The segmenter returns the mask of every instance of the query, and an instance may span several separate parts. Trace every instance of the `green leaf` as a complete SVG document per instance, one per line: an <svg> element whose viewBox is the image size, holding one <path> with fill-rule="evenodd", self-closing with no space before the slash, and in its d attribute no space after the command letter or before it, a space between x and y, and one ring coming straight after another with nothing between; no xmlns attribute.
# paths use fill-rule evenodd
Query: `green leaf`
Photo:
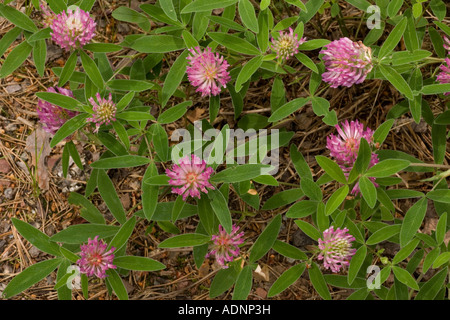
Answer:
<svg viewBox="0 0 450 320"><path fill-rule="evenodd" d="M388 239L398 234L399 233L402 226L400 225L390 225L383 227L375 232L367 239L366 244L369 245L373 245Z"/></svg>
<svg viewBox="0 0 450 320"><path fill-rule="evenodd" d="M33 46L24 41L18 45L10 52L5 60L2 65L0 72L0 79L6 77L18 68L26 59L30 54L33 48Z"/></svg>
<svg viewBox="0 0 450 320"><path fill-rule="evenodd" d="M446 126L434 124L433 123L431 132L432 138L433 151L434 161L437 164L442 164L445 158L446 150L446 145L447 141L446 134Z"/></svg>
<svg viewBox="0 0 450 320"><path fill-rule="evenodd" d="M182 52L173 64L169 71L165 80L163 88L161 94L161 104L163 108L171 96L173 95L180 84L186 72L186 67L188 62L187 57L190 51L186 50Z"/></svg>
<svg viewBox="0 0 450 320"><path fill-rule="evenodd" d="M429 269L440 254L440 248L438 247L436 247L429 252L428 253L424 260L422 270L422 274L425 274Z"/></svg>
<svg viewBox="0 0 450 320"><path fill-rule="evenodd" d="M313 180L313 176L312 175L311 170L308 164L305 160L302 153L298 151L296 146L293 143L290 147L290 156L295 168L301 179L308 179Z"/></svg>
<svg viewBox="0 0 450 320"><path fill-rule="evenodd" d="M16 26L33 33L38 31L38 29L34 23L28 16L12 7L7 5L0 5L0 14L5 18L11 22Z"/></svg>
<svg viewBox="0 0 450 320"><path fill-rule="evenodd" d="M262 210L270 210L281 207L283 206L294 202L301 198L304 194L302 190L299 188L295 188L297 189L291 189L285 190L275 194L265 202L262 208Z"/></svg>
<svg viewBox="0 0 450 320"><path fill-rule="evenodd" d="M77 100L69 96L67 96L62 94L50 92L39 92L35 94L39 98L52 104L62 107L62 108L74 111L79 111L78 107L80 104Z"/></svg>
<svg viewBox="0 0 450 320"><path fill-rule="evenodd" d="M187 5L181 10L181 14L189 13L194 12L198 12L209 11L214 9L223 8L230 6L239 1L237 0L197 0L192 2Z"/></svg>
<svg viewBox="0 0 450 320"><path fill-rule="evenodd" d="M229 210L227 201L223 195L219 190L215 189L216 190L210 190L207 195L210 200L210 204L214 212L220 223L227 233L231 235L232 227L232 222L230 210Z"/></svg>
<svg viewBox="0 0 450 320"><path fill-rule="evenodd" d="M242 270L239 274L238 278L237 278L235 286L232 297L232 300L246 300L252 288L252 281L253 283L252 275L252 271L251 266L247 265Z"/></svg>
<svg viewBox="0 0 450 320"><path fill-rule="evenodd" d="M270 97L270 102L272 113L273 113L279 108L286 103L286 89L285 91L283 80L278 76L276 76L273 82L272 89Z"/></svg>
<svg viewBox="0 0 450 320"><path fill-rule="evenodd" d="M426 197L434 201L445 203L450 203L450 190L448 189L436 189L432 191L431 191L426 194Z"/></svg>
<svg viewBox="0 0 450 320"><path fill-rule="evenodd" d="M404 0L393 0L389 2L389 4L387 8L387 12L390 18L391 16L391 18L395 17L402 6L404 2Z"/></svg>
<svg viewBox="0 0 450 320"><path fill-rule="evenodd" d="M261 52L265 53L267 50L269 46L269 15L268 11L261 9L258 16L258 25L259 31L257 35L257 39L258 45L261 51Z"/></svg>
<svg viewBox="0 0 450 320"><path fill-rule="evenodd" d="M174 122L181 118L186 112L187 111L187 107L192 105L192 101L186 101L176 105L165 111L158 117L157 121L161 124L166 124Z"/></svg>
<svg viewBox="0 0 450 320"><path fill-rule="evenodd" d="M123 156L128 155L127 149L116 139L114 135L111 134L106 132L102 131L98 132L98 137L100 141L107 149L113 153L118 156ZM111 163L114 163L119 161L114 161L114 157L110 157L108 158L104 158L100 160L104 161L103 160L111 159ZM95 166L97 164L94 164L94 168Z"/></svg>
<svg viewBox="0 0 450 320"><path fill-rule="evenodd" d="M363 264L367 254L367 247L364 245L362 245L351 258L348 273L348 282L350 285L353 283Z"/></svg>
<svg viewBox="0 0 450 320"><path fill-rule="evenodd" d="M239 0L238 7L239 14L242 21L245 27L256 33L260 32L259 31L258 21L256 17L255 9L252 3L248 0Z"/></svg>
<svg viewBox="0 0 450 320"><path fill-rule="evenodd" d="M164 269L166 266L159 262L150 258L137 256L121 256L114 259L113 264L120 268L128 270L143 271L156 271Z"/></svg>
<svg viewBox="0 0 450 320"><path fill-rule="evenodd" d="M56 256L60 256L61 254L60 250L58 245L52 242L50 242L50 238L45 234L27 223L22 221L15 218L11 218L11 220L17 230L22 236L34 246L38 249L49 254Z"/></svg>
<svg viewBox="0 0 450 320"><path fill-rule="evenodd" d="M219 271L214 278L211 284L209 298L213 298L217 297L223 293L227 290L234 284L237 279L239 275L239 271L234 267L230 267L228 268L219 270Z"/></svg>
<svg viewBox="0 0 450 320"><path fill-rule="evenodd" d="M104 83L103 78L99 70L99 69L93 60L82 50L79 50L80 54L81 60L84 70L86 74L96 87L102 90L104 86Z"/></svg>
<svg viewBox="0 0 450 320"><path fill-rule="evenodd" d="M443 243L447 229L447 212L446 212L442 214L437 224L436 229L436 233L435 235L437 244L440 245Z"/></svg>
<svg viewBox="0 0 450 320"><path fill-rule="evenodd" d="M298 53L294 56L304 65L311 70L316 73L319 73L319 71L317 67L315 62L313 61L306 55L301 52Z"/></svg>
<svg viewBox="0 0 450 320"><path fill-rule="evenodd" d="M89 43L85 45L84 44L83 49L86 50L93 52L100 52L107 53L120 51L122 48L122 46L116 44L108 43Z"/></svg>
<svg viewBox="0 0 450 320"><path fill-rule="evenodd" d="M348 185L344 185L334 192L328 200L326 204L325 211L326 215L329 215L333 213L343 202L347 196L349 191L349 189Z"/></svg>
<svg viewBox="0 0 450 320"><path fill-rule="evenodd" d="M316 201L308 200L304 200L297 203L296 203L290 207L286 214L287 217L292 218L301 218L306 217L316 212L317 210L318 202Z"/></svg>
<svg viewBox="0 0 450 320"><path fill-rule="evenodd" d="M262 184L274 186L278 186L279 184L278 182L273 176L269 175L261 175L261 176L254 178L253 181L254 182Z"/></svg>
<svg viewBox="0 0 450 320"><path fill-rule="evenodd" d="M440 271L440 272L436 274L421 287L420 290L414 299L417 300L434 300L438 293L442 288L444 284L447 277L447 272L448 272L446 268L445 268Z"/></svg>
<svg viewBox="0 0 450 320"><path fill-rule="evenodd" d="M145 157L132 155L122 155L124 156L119 156L108 158L100 159L90 164L92 168L101 169L109 169L124 168L140 166L150 163L151 159Z"/></svg>
<svg viewBox="0 0 450 320"><path fill-rule="evenodd" d="M385 140L395 121L394 119L388 119L379 126L375 131L373 135L373 139L375 143L379 143L381 145Z"/></svg>
<svg viewBox="0 0 450 320"><path fill-rule="evenodd" d="M169 160L169 143L166 131L159 123L153 123L150 128L150 132L152 136L152 141L155 148L155 150L158 156L162 161L166 161Z"/></svg>
<svg viewBox="0 0 450 320"><path fill-rule="evenodd" d="M379 65L380 70L385 78L401 93L406 97L411 100L413 100L414 96L412 91L405 79L393 68L388 66L383 65Z"/></svg>
<svg viewBox="0 0 450 320"><path fill-rule="evenodd" d="M183 30L182 33L182 37L186 45L186 48L194 48L199 46L199 44L198 42L190 32L186 30Z"/></svg>
<svg viewBox="0 0 450 320"><path fill-rule="evenodd" d="M175 236L167 239L161 242L158 246L160 248L172 248L185 247L198 246L207 243L211 240L211 236L197 233L189 233Z"/></svg>
<svg viewBox="0 0 450 320"><path fill-rule="evenodd" d="M228 168L217 173L210 178L210 181L215 182L219 182L232 183L239 182L252 179L259 176L262 174L264 174L261 169L269 167L267 165L259 164L244 164Z"/></svg>
<svg viewBox="0 0 450 320"><path fill-rule="evenodd" d="M313 262L308 270L308 272L310 280L318 294L325 300L331 300L331 296L324 278L317 264Z"/></svg>
<svg viewBox="0 0 450 320"><path fill-rule="evenodd" d="M282 219L281 215L277 215L276 217L272 219L261 234L257 239L253 245L250 252L249 261L251 262L255 262L261 258L271 249L277 238L281 225Z"/></svg>
<svg viewBox="0 0 450 320"><path fill-rule="evenodd" d="M114 186L111 180L108 176L104 170L99 170L97 178L98 188L100 194L107 206L110 211L120 224L124 224L127 221L125 212L121 202L117 194Z"/></svg>
<svg viewBox="0 0 450 320"><path fill-rule="evenodd" d="M142 192L141 196L142 200L142 205L145 217L150 221L154 214L157 206L158 200L158 194L159 186L153 186L146 183L147 180L152 177L158 175L158 172L154 162L150 163L145 172L143 177L142 182L141 188Z"/></svg>
<svg viewBox="0 0 450 320"><path fill-rule="evenodd" d="M107 250L111 249L113 247L115 248L114 252L117 253L126 244L134 229L136 222L136 217L132 217L126 221L121 227L117 233L114 237L110 242Z"/></svg>
<svg viewBox="0 0 450 320"><path fill-rule="evenodd" d="M337 163L326 157L322 156L315 156L316 160L320 167L324 169L326 173L332 177L332 178L341 183L346 184L347 182L346 178L342 170Z"/></svg>
<svg viewBox="0 0 450 320"><path fill-rule="evenodd" d="M29 267L16 276L10 281L6 287L3 292L3 296L8 299L24 291L36 283L48 276L62 261L62 259L49 259L34 264Z"/></svg>
<svg viewBox="0 0 450 320"><path fill-rule="evenodd" d="M396 159L388 159L380 162L376 164L368 170L365 174L365 176L370 177L374 177L378 178L387 177L394 174L410 165L410 162L406 160Z"/></svg>
<svg viewBox="0 0 450 320"><path fill-rule="evenodd" d="M170 185L169 182L170 178L166 175L154 175L149 178L145 180L145 183L152 186L165 186Z"/></svg>
<svg viewBox="0 0 450 320"><path fill-rule="evenodd" d="M163 53L181 50L185 48L186 45L183 39L179 37L171 35L149 35L141 37L134 42L131 46L131 48L140 52L145 53Z"/></svg>
<svg viewBox="0 0 450 320"><path fill-rule="evenodd" d="M14 28L10 30L5 34L4 34L0 40L0 58L4 53L23 31L22 29L18 27L14 27ZM29 43L30 41L31 36L28 40Z"/></svg>
<svg viewBox="0 0 450 320"><path fill-rule="evenodd" d="M289 244L285 242L278 240L276 240L272 248L274 250L280 254L286 257L297 260L306 260L308 259L307 255L296 247Z"/></svg>
<svg viewBox="0 0 450 320"><path fill-rule="evenodd" d="M384 42L380 49L378 56L380 58L382 58L393 52L403 35L405 31L407 23L407 19L403 18L394 28Z"/></svg>
<svg viewBox="0 0 450 320"><path fill-rule="evenodd" d="M410 273L404 269L401 268L393 265L392 269L396 278L401 282L411 288L417 291L420 289L416 281Z"/></svg>
<svg viewBox="0 0 450 320"><path fill-rule="evenodd" d="M427 207L427 198L422 198L409 208L404 217L403 222L401 226L400 237L400 243L403 248L414 236L422 223L426 213Z"/></svg>
<svg viewBox="0 0 450 320"><path fill-rule="evenodd" d="M110 89L118 91L131 91L140 92L152 89L155 85L153 83L146 81L139 80L119 79L115 79L108 81L106 84Z"/></svg>
<svg viewBox="0 0 450 320"><path fill-rule="evenodd" d="M445 83L443 84L436 84L426 85L422 87L421 92L422 94L427 95L439 94L443 94L447 92L450 92L450 85L449 83Z"/></svg>
<svg viewBox="0 0 450 320"><path fill-rule="evenodd" d="M86 119L91 115L86 113L82 113L65 122L58 130L55 134L50 142L50 147L52 148L54 147L61 141L72 134L76 131L81 128L86 124Z"/></svg>
<svg viewBox="0 0 450 320"><path fill-rule="evenodd" d="M312 200L321 201L322 199L322 191L318 185L311 180L309 179L301 179L301 188L306 196Z"/></svg>
<svg viewBox="0 0 450 320"><path fill-rule="evenodd" d="M47 53L47 46L45 40L42 39L35 42L33 46L33 60L35 64L37 72L38 72L39 76L43 77L44 75L45 64Z"/></svg>
<svg viewBox="0 0 450 320"><path fill-rule="evenodd" d="M230 50L236 51L236 52L249 55L259 55L262 53L254 45L247 41L234 35L230 34L215 32L210 32L208 34L212 40L213 40Z"/></svg>
<svg viewBox="0 0 450 320"><path fill-rule="evenodd" d="M450 259L450 252L443 252L437 257L433 263L433 267L434 269L438 268L449 261Z"/></svg>
<svg viewBox="0 0 450 320"><path fill-rule="evenodd" d="M133 121L141 121L150 120L154 121L155 120L154 116L149 113L150 112L134 111L123 111L123 112L116 114L116 118L124 120Z"/></svg>
<svg viewBox="0 0 450 320"><path fill-rule="evenodd" d="M88 241L88 238L94 239L94 237L98 235L101 239L113 236L119 231L119 227L110 225L98 224L86 223L88 224L79 224L70 226L54 235L49 240L56 242L60 242L68 244L80 244Z"/></svg>
<svg viewBox="0 0 450 320"><path fill-rule="evenodd" d="M61 74L60 78L58 82L58 86L63 87L66 83L71 77L75 69L77 61L77 53L75 50L70 56L66 62Z"/></svg>
<svg viewBox="0 0 450 320"><path fill-rule="evenodd" d="M177 15L174 7L173 0L160 0L159 3L164 12L169 18L173 20L177 20Z"/></svg>
<svg viewBox="0 0 450 320"><path fill-rule="evenodd" d="M256 56L250 60L244 65L239 74L236 80L235 88L236 92L239 92L242 88L244 83L248 81L254 73L258 70L262 63L263 57L264 56Z"/></svg>
<svg viewBox="0 0 450 320"><path fill-rule="evenodd" d="M112 269L108 269L106 272L107 276L107 283L109 283L111 287L119 299L120 300L129 300L128 293L122 280L116 270Z"/></svg>
<svg viewBox="0 0 450 320"><path fill-rule="evenodd" d="M314 226L313 226L309 223L305 221L301 220L295 220L295 222L302 231L312 239L316 241L323 236L322 235Z"/></svg>
<svg viewBox="0 0 450 320"><path fill-rule="evenodd" d="M68 202L71 204L76 205L83 207L81 210L81 217L82 217L91 223L98 224L105 224L105 220L103 216L99 210L87 199L81 194L72 191L68 198Z"/></svg>
<svg viewBox="0 0 450 320"><path fill-rule="evenodd" d="M112 16L116 19L120 21L124 21L126 22L139 24L140 23L144 23L148 21L147 17L145 15L141 14L136 11L125 6L120 6L112 12Z"/></svg>
<svg viewBox="0 0 450 320"><path fill-rule="evenodd" d="M397 252L392 261L392 264L397 264L407 258L417 246L419 244L420 240L418 239L413 239L405 246Z"/></svg>
<svg viewBox="0 0 450 320"><path fill-rule="evenodd" d="M268 293L268 297L272 297L284 291L291 285L298 280L303 273L306 267L305 263L301 263L291 267L280 275L270 288Z"/></svg>
<svg viewBox="0 0 450 320"><path fill-rule="evenodd" d="M305 105L309 100L309 98L297 98L293 100L292 100L277 108L272 114L269 118L268 121L272 122L276 122L281 120L292 114L297 111Z"/></svg>
<svg viewBox="0 0 450 320"><path fill-rule="evenodd" d="M240 31L245 31L246 29L241 25L232 20L226 18L221 16L208 16L208 19L225 27L233 30Z"/></svg>
<svg viewBox="0 0 450 320"><path fill-rule="evenodd" d="M418 49L411 52L412 51L399 51L392 53L392 66L399 66L407 64L410 64L424 59L432 55L430 51ZM387 63L390 60L386 60Z"/></svg>

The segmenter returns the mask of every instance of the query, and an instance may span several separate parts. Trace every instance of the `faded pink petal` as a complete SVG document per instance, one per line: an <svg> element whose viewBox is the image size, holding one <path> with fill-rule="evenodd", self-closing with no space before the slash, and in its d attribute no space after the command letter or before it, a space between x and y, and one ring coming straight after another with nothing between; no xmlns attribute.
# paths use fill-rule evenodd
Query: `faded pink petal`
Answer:
<svg viewBox="0 0 450 320"><path fill-rule="evenodd" d="M219 233L212 236L213 245L213 249L206 255L206 258L212 255L214 255L217 261L222 267L224 269L228 268L227 262L230 262L234 260L234 257L238 257L240 250L238 246L245 241L241 238L244 236L244 232L236 233L240 229L235 225L232 226L232 230L230 234L227 233L221 225L219 225Z"/></svg>
<svg viewBox="0 0 450 320"><path fill-rule="evenodd" d="M271 47L273 51L275 51L277 55L277 58L285 59L286 61L290 57L298 53L299 52L298 47L307 40L305 38L301 38L299 41L297 33L294 36L292 28L289 28L289 33L280 31L278 39L271 38L272 45Z"/></svg>
<svg viewBox="0 0 450 320"><path fill-rule="evenodd" d="M344 268L348 266L352 257L355 253L357 249L352 249L352 243L355 239L352 235L347 232L350 231L346 228L342 229L338 228L335 231L333 226L332 226L323 232L323 239L318 238L319 248L321 251L318 257L319 260L323 260L323 264L326 269L330 269L334 273L339 272L341 268Z"/></svg>

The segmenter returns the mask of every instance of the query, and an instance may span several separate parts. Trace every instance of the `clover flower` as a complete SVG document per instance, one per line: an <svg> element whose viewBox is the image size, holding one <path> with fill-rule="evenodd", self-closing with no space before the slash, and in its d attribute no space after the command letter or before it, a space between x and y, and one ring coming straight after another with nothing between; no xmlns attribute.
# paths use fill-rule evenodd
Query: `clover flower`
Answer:
<svg viewBox="0 0 450 320"><path fill-rule="evenodd" d="M364 129L364 125L357 120L349 123L347 119L345 122L341 123L342 129L338 124L335 127L339 135L335 136L334 133L327 137L327 147L330 151L330 155L336 158L339 164L352 165L356 159L358 154L361 138L363 138L370 144L373 140L373 132L370 128Z"/></svg>
<svg viewBox="0 0 450 320"><path fill-rule="evenodd" d="M99 278L103 278L107 277L106 272L109 269L116 269L117 267L113 265L114 255L113 253L116 248L112 247L106 252L108 245L102 241L104 240L99 240L97 235L93 240L89 238L88 240L88 244L84 244L80 246L81 250L81 259L77 260L77 264L80 268L80 272L89 276L95 275Z"/></svg>
<svg viewBox="0 0 450 320"><path fill-rule="evenodd" d="M245 241L241 238L244 236L244 232L236 233L240 229L235 225L232 226L232 230L230 234L227 233L221 225L219 225L219 231L217 235L212 236L213 245L213 249L206 255L206 259L213 254L215 256L216 260L219 264L224 269L228 268L227 262L233 261L234 257L238 257L240 250L238 246Z"/></svg>
<svg viewBox="0 0 450 320"><path fill-rule="evenodd" d="M97 133L99 129L102 124L106 124L107 125L116 120L115 115L117 110L116 106L112 100L112 96L110 92L108 100L101 97L99 93L96 94L97 104L92 97L87 100L92 104L94 115L90 118L86 119L86 121L95 123L96 127L97 128L93 131Z"/></svg>
<svg viewBox="0 0 450 320"><path fill-rule="evenodd" d="M335 158L337 163L343 171L346 177L348 177L358 156L361 138L363 138L371 145L373 145L373 131L369 128L364 129L364 125L357 120L349 123L347 119L345 122L341 123L341 126L337 125L335 127L337 130L339 135L336 136L332 134L327 137L327 147L330 151L330 155ZM372 151L370 162L368 168L373 166L379 162L378 155ZM351 194L356 195L360 193L359 182L357 182L351 191ZM374 182L376 179L370 176L369 180L378 188L378 184Z"/></svg>
<svg viewBox="0 0 450 320"><path fill-rule="evenodd" d="M58 131L61 126L69 119L77 115L78 112L65 109L58 106L52 104L46 101L38 99L37 113L41 123L43 124L43 129L47 132L54 134ZM74 98L72 91L63 88L57 87L49 87L46 92L57 93Z"/></svg>
<svg viewBox="0 0 450 320"><path fill-rule="evenodd" d="M52 40L64 49L68 51L82 47L89 42L94 37L96 24L94 20L90 17L89 13L78 8L74 10L63 11L54 18L50 26L52 32L51 34Z"/></svg>
<svg viewBox="0 0 450 320"><path fill-rule="evenodd" d="M323 260L323 264L326 269L330 269L334 273L339 272L341 268L347 267L352 257L355 253L357 249L352 249L352 242L356 239L349 233L347 228L342 229L338 228L335 231L333 226L332 226L323 232L323 239L319 238L318 240L320 252L318 259Z"/></svg>
<svg viewBox="0 0 450 320"><path fill-rule="evenodd" d="M361 41L355 42L346 37L336 40L335 40L325 46L327 48L320 51L321 54L324 54L323 58L325 64L326 70L322 75L323 81L330 83L331 88L336 88L339 86L343 86L350 87L354 84L358 84L363 82L373 66L372 64L371 49L363 44Z"/></svg>
<svg viewBox="0 0 450 320"><path fill-rule="evenodd" d="M214 95L215 96L219 94L222 87L226 87L227 82L231 81L231 78L227 69L229 65L222 55L221 57L218 53L214 54L209 47L203 51L198 46L193 49L189 49L191 56L187 57L189 61L189 65L187 68L187 75L190 82L194 87L199 87L195 90L202 93L202 97Z"/></svg>
<svg viewBox="0 0 450 320"><path fill-rule="evenodd" d="M56 17L56 14L50 10L48 8L46 5L40 4L40 7L43 12L42 15L43 19L42 22L45 28L49 27L52 25L53 21Z"/></svg>
<svg viewBox="0 0 450 320"><path fill-rule="evenodd" d="M436 80L441 84L445 84L450 83L450 60L449 58L445 58L445 63L441 65L440 66L441 72L437 75ZM450 95L450 92L447 92L443 94L446 95Z"/></svg>
<svg viewBox="0 0 450 320"><path fill-rule="evenodd" d="M289 28L289 33L287 32L280 31L278 39L271 38L272 46L272 50L276 52L278 58L287 60L291 56L295 55L299 52L298 47L307 40L304 37L299 40L297 34L294 35L292 28Z"/></svg>
<svg viewBox="0 0 450 320"><path fill-rule="evenodd" d="M183 200L186 200L188 196L200 198L200 191L207 193L209 191L205 188L215 189L208 181L214 170L210 167L206 167L206 161L202 160L194 154L190 156L186 156L180 160L178 165L174 164L171 169L166 169L166 174L170 179L169 184L173 186L181 186L178 188L172 188L172 192L183 196Z"/></svg>

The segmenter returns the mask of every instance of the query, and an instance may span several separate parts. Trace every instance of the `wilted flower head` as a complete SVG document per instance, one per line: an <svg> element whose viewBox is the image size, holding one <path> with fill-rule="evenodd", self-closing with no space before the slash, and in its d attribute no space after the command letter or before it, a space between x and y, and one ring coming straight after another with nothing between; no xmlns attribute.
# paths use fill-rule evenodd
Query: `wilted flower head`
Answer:
<svg viewBox="0 0 450 320"><path fill-rule="evenodd" d="M348 266L350 261L356 250L351 248L352 242L356 239L349 233L347 228L342 229L338 228L335 231L333 226L332 226L323 232L323 239L318 238L320 253L318 257L319 260L324 260L323 264L326 269L330 269L334 273L339 272L341 268Z"/></svg>
<svg viewBox="0 0 450 320"><path fill-rule="evenodd" d="M95 275L100 278L104 278L107 277L106 270L111 269L116 269L116 266L112 264L114 259L114 253L115 248L112 246L110 250L106 251L108 245L101 240L99 242L98 237L100 236L96 236L93 240L89 238L88 240L88 244L81 245L81 259L77 260L77 264L80 268L80 272L89 276Z"/></svg>
<svg viewBox="0 0 450 320"><path fill-rule="evenodd" d="M244 232L236 233L240 229L235 225L232 226L232 230L230 234L227 233L221 225L219 225L219 233L212 236L213 245L213 249L206 255L206 258L211 255L215 255L216 261L225 269L229 267L225 263L233 261L234 257L240 256L239 255L240 250L238 246L245 241L241 238L244 236Z"/></svg>
<svg viewBox="0 0 450 320"><path fill-rule="evenodd" d="M320 51L321 54L324 54L323 58L325 64L326 70L322 75L323 81L330 83L332 88L336 88L339 86L343 86L350 87L354 84L362 83L372 68L372 64L371 49L363 44L361 41L355 42L346 37L336 40L335 40L325 46L327 48Z"/></svg>
<svg viewBox="0 0 450 320"><path fill-rule="evenodd" d="M209 47L203 51L198 46L193 49L188 49L192 55L188 57L189 63L187 70L188 79L193 86L198 87L195 91L201 92L202 96L215 96L219 94L222 87L226 87L227 82L231 81L231 78L227 69L229 66L228 62L221 56L217 53L214 55Z"/></svg>
<svg viewBox="0 0 450 320"><path fill-rule="evenodd" d="M330 155L338 160L338 163L352 165L356 159L358 154L361 138L363 138L370 144L373 140L373 132L370 128L364 129L364 125L357 120L349 123L347 119L345 122L341 123L342 128L338 125L335 126L339 134L337 137L333 134L327 137L327 147L330 151Z"/></svg>
<svg viewBox="0 0 450 320"><path fill-rule="evenodd" d="M299 52L298 47L307 40L304 37L299 40L297 34L294 35L292 28L289 28L289 33L287 32L279 31L279 35L278 39L272 38L272 50L276 52L278 58L285 59L289 59L289 57L294 55Z"/></svg>
<svg viewBox="0 0 450 320"><path fill-rule="evenodd" d="M450 54L450 39L448 37L444 36L444 43L443 47L448 51L447 54Z"/></svg>
<svg viewBox="0 0 450 320"><path fill-rule="evenodd" d="M40 7L43 12L42 16L43 18L42 22L45 28L49 27L52 25L53 21L56 17L56 15L53 11L49 10L47 6L43 4L40 4Z"/></svg>
<svg viewBox="0 0 450 320"><path fill-rule="evenodd" d="M95 132L97 132L102 124L106 124L107 125L112 122L116 120L115 115L117 110L116 106L112 100L112 96L110 92L108 100L101 97L99 93L96 94L97 104L92 97L87 100L92 104L94 113L92 117L87 119L86 121L95 123L96 127Z"/></svg>
<svg viewBox="0 0 450 320"><path fill-rule="evenodd" d="M94 37L96 24L94 20L90 17L89 13L78 8L74 10L63 11L57 15L50 25L52 31L51 35L53 40L64 49L68 51L72 49L80 48L89 42Z"/></svg>
<svg viewBox="0 0 450 320"><path fill-rule="evenodd" d="M441 71L437 76L436 80L441 84L445 84L450 83L450 60L449 58L445 58L445 63L440 66ZM446 95L450 95L450 92L447 92L443 94Z"/></svg>
<svg viewBox="0 0 450 320"><path fill-rule="evenodd" d="M171 169L166 169L166 175L170 178L169 183L173 186L181 186L178 188L172 188L172 192L183 196L183 200L186 200L188 196L200 198L200 191L207 193L209 191L205 188L215 189L208 181L214 170L210 167L206 167L206 161L202 160L194 154L186 156L180 160L178 165L174 164Z"/></svg>
<svg viewBox="0 0 450 320"><path fill-rule="evenodd" d="M55 134L62 125L69 119L77 115L78 112L65 109L58 106L52 104L46 101L38 99L37 113L39 117L40 121L43 125L43 129L51 134ZM72 91L63 88L57 87L49 87L46 92L57 93L74 98Z"/></svg>

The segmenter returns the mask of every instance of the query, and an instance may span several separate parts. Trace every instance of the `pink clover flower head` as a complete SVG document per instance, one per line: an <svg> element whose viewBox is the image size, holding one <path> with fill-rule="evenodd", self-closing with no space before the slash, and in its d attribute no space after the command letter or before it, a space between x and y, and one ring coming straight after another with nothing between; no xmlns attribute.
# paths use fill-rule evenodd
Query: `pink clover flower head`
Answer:
<svg viewBox="0 0 450 320"><path fill-rule="evenodd" d="M200 191L208 193L207 188L216 189L208 181L211 175L214 171L213 168L206 166L206 161L201 159L193 154L184 157L180 160L178 165L174 164L171 169L166 169L166 174L170 179L169 184L173 186L179 186L179 188L172 188L172 193L178 194L183 196L183 200L186 200L188 196L200 199Z"/></svg>
<svg viewBox="0 0 450 320"><path fill-rule="evenodd" d="M231 80L230 73L226 70L229 66L228 62L224 58L217 53L214 54L209 47L202 51L200 47L196 47L193 49L188 49L192 55L188 56L189 64L187 67L187 75L190 82L194 87L197 87L196 91L201 92L202 97L214 95L215 96L220 93L221 87L225 88L227 83Z"/></svg>
<svg viewBox="0 0 450 320"><path fill-rule="evenodd" d="M94 239L88 239L88 244L84 244L80 246L81 250L81 259L77 260L77 264L80 268L80 272L89 276L95 275L99 278L103 278L107 277L106 272L109 269L116 269L117 267L113 265L114 255L113 253L116 248L112 247L107 251L108 245L101 240L99 242L97 235Z"/></svg>
<svg viewBox="0 0 450 320"><path fill-rule="evenodd" d="M289 27L289 32L279 31L279 35L278 39L271 38L272 46L271 46L272 50L276 52L278 58L287 60L289 57L293 56L299 52L298 47L307 40L304 38L298 39L298 35L293 33L293 29Z"/></svg>
<svg viewBox="0 0 450 320"><path fill-rule="evenodd" d="M69 119L77 115L79 113L76 111L68 110L58 106L52 104L46 101L39 99L38 102L37 113L41 123L43 124L43 128L47 133L55 134L64 123ZM74 98L72 91L70 90L59 87L49 87L46 92L57 93Z"/></svg>
<svg viewBox="0 0 450 320"><path fill-rule="evenodd" d="M47 5L41 4L40 3L40 7L43 12L42 15L43 19L42 22L45 28L49 27L52 25L53 21L56 17L56 14L52 11L48 9Z"/></svg>
<svg viewBox="0 0 450 320"><path fill-rule="evenodd" d="M357 120L349 123L347 119L345 122L341 123L342 128L338 125L335 126L339 135L335 136L334 133L327 137L327 147L330 151L330 155L336 159L341 164L352 165L356 159L358 154L361 138L364 138L370 145L373 141L373 132L370 128L364 129L364 125Z"/></svg>
<svg viewBox="0 0 450 320"><path fill-rule="evenodd" d="M336 88L340 86L350 87L354 84L358 84L363 82L368 74L372 69L372 63L371 48L364 45L361 41L355 42L346 37L336 40L335 40L324 47L327 47L319 52L324 55L323 58L326 70L322 75L322 80L330 84L331 88Z"/></svg>
<svg viewBox="0 0 450 320"><path fill-rule="evenodd" d="M244 242L243 238L244 232L238 233L239 228L235 225L232 226L232 230L230 234L227 233L221 225L219 225L219 230L218 234L212 236L213 248L206 256L207 259L210 255L214 255L219 265L224 269L228 268L227 262L233 261L235 257L239 257L240 249L238 246Z"/></svg>
<svg viewBox="0 0 450 320"><path fill-rule="evenodd" d="M72 49L80 48L91 41L91 40L95 35L96 22L90 17L89 13L78 8L75 10L63 11L57 15L50 26L52 32L51 34L52 40L64 49L68 51Z"/></svg>
<svg viewBox="0 0 450 320"><path fill-rule="evenodd" d="M323 260L323 264L326 269L330 269L334 273L338 273L340 269L349 266L349 262L356 251L356 249L352 249L352 242L356 239L349 233L347 228L342 229L338 228L335 230L333 226L332 226L323 232L323 239L318 238L320 253L318 257L319 260Z"/></svg>
<svg viewBox="0 0 450 320"><path fill-rule="evenodd" d="M107 125L116 120L115 116L117 110L116 106L112 100L112 96L110 92L108 99L101 98L100 94L98 92L96 95L97 103L92 97L87 100L92 104L94 115L90 118L86 119L86 121L95 123L96 127L97 128L93 131L97 133L99 129L102 124L106 124Z"/></svg>
<svg viewBox="0 0 450 320"><path fill-rule="evenodd" d="M450 83L450 60L449 58L445 58L445 63L441 65L440 66L441 72L437 75L436 80L441 84L445 84ZM447 92L443 94L446 95L450 95L450 92Z"/></svg>

